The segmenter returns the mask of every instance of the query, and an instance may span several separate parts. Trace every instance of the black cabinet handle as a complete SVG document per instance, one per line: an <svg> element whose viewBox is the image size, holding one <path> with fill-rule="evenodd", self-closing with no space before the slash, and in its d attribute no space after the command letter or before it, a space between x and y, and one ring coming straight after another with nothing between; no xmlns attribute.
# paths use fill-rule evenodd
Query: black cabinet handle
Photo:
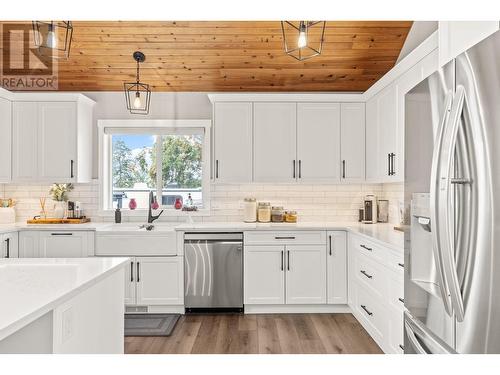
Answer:
<svg viewBox="0 0 500 375"><path fill-rule="evenodd" d="M71 236L74 234L70 232L66 232L64 233L51 233L52 236Z"/></svg>
<svg viewBox="0 0 500 375"><path fill-rule="evenodd" d="M346 164L345 160L342 160L342 178L345 179L345 164Z"/></svg>
<svg viewBox="0 0 500 375"><path fill-rule="evenodd" d="M288 249L287 254L287 270L290 271L290 252Z"/></svg>
<svg viewBox="0 0 500 375"><path fill-rule="evenodd" d="M216 167L215 169L216 179L220 178L219 177L219 160L216 160Z"/></svg>
<svg viewBox="0 0 500 375"><path fill-rule="evenodd" d="M140 282L140 262L137 262L136 266L137 268L137 282Z"/></svg>
<svg viewBox="0 0 500 375"><path fill-rule="evenodd" d="M404 264L402 263L398 263L399 266L403 268L404 268Z"/></svg>
<svg viewBox="0 0 500 375"><path fill-rule="evenodd" d="M301 160L299 160L298 163L298 178L301 178Z"/></svg>
<svg viewBox="0 0 500 375"><path fill-rule="evenodd" d="M281 271L285 270L284 269L284 250L282 250L281 253Z"/></svg>
<svg viewBox="0 0 500 375"><path fill-rule="evenodd" d="M369 251L372 251L373 249L368 247L365 245L361 244L360 247L365 249Z"/></svg>
<svg viewBox="0 0 500 375"><path fill-rule="evenodd" d="M70 172L71 178L74 178L74 160L71 160L70 167Z"/></svg>
<svg viewBox="0 0 500 375"><path fill-rule="evenodd" d="M368 310L365 305L361 305L361 308L370 316L374 315L373 314L373 313Z"/></svg>
<svg viewBox="0 0 500 375"><path fill-rule="evenodd" d="M275 239L278 240L294 240L295 238L295 236L275 236Z"/></svg>
<svg viewBox="0 0 500 375"><path fill-rule="evenodd" d="M293 163L293 169L292 173L294 180L296 177L296 160L293 160L292 165Z"/></svg>
<svg viewBox="0 0 500 375"><path fill-rule="evenodd" d="M372 279L373 277L373 276L369 274L365 271L363 270L362 270L359 272L368 278L368 279Z"/></svg>
<svg viewBox="0 0 500 375"><path fill-rule="evenodd" d="M388 155L388 176L392 175L391 174L391 155L390 153L386 154Z"/></svg>
<svg viewBox="0 0 500 375"><path fill-rule="evenodd" d="M400 344L399 347L402 348L400 349L404 351L404 346Z"/></svg>
<svg viewBox="0 0 500 375"><path fill-rule="evenodd" d="M133 270L134 272L133 267L134 262L132 262L130 263L131 269L130 268L131 273L131 277L130 281L132 282L134 281Z"/></svg>
<svg viewBox="0 0 500 375"><path fill-rule="evenodd" d="M332 235L329 235L329 255L332 256Z"/></svg>
<svg viewBox="0 0 500 375"><path fill-rule="evenodd" d="M396 174L395 171L395 162L394 164L395 157L395 153L391 153L391 175L395 175Z"/></svg>
<svg viewBox="0 0 500 375"><path fill-rule="evenodd" d="M404 299L402 298L398 298L399 301L404 304Z"/></svg>
<svg viewBox="0 0 500 375"><path fill-rule="evenodd" d="M5 240L6 244L6 258L9 258L10 256L10 238L8 238Z"/></svg>

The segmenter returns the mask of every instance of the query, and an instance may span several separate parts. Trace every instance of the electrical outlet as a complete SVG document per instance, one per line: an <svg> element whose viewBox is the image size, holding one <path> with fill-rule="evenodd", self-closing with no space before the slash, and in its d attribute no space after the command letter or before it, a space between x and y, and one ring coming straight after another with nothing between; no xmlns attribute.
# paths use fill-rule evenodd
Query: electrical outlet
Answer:
<svg viewBox="0 0 500 375"><path fill-rule="evenodd" d="M72 307L70 307L62 313L62 341L63 343L69 340L73 336L74 332L74 315Z"/></svg>

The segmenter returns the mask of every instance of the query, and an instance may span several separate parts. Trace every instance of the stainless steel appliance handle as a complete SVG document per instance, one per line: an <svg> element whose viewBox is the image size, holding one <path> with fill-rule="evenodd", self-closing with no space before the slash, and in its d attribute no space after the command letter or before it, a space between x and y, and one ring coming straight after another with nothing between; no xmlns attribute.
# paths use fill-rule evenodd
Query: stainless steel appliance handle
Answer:
<svg viewBox="0 0 500 375"><path fill-rule="evenodd" d="M454 163L456 152L457 139L459 132L460 121L465 104L465 90L463 86L458 86L456 89L455 99L452 106L450 117L449 126L444 136L443 147L443 155L442 168L440 168L439 181L439 200L445 204L440 210L438 214L443 225L444 232L443 241L443 250L442 255L444 268L444 273L447 281L453 308L456 317L459 322L463 321L465 312L464 302L457 271L457 264L455 256L455 220L453 212L452 195L453 185L457 181L464 185L464 179L460 178L456 180L454 178ZM474 204L474 199L470 199L468 204ZM473 180L468 182L473 185Z"/></svg>
<svg viewBox="0 0 500 375"><path fill-rule="evenodd" d="M437 131L435 147L433 152L431 170L430 195L430 221L433 228L431 228L432 240L432 248L435 261L441 297L446 312L450 317L452 314L452 309L451 302L449 297L447 281L444 272L444 268L442 256L442 232L441 223L438 217L438 212L440 208L439 191L439 182L438 175L440 172L443 138L449 118L449 113L451 109L453 94L449 90L445 98L444 110Z"/></svg>
<svg viewBox="0 0 500 375"><path fill-rule="evenodd" d="M406 311L404 313L404 327L406 335L414 349L420 354L456 354L456 352L450 347L430 331L421 323L417 321Z"/></svg>

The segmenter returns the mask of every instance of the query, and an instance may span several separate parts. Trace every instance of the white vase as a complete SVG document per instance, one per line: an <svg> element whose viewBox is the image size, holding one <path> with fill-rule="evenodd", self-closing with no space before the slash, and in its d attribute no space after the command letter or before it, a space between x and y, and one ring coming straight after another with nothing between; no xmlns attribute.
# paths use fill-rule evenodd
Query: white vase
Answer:
<svg viewBox="0 0 500 375"><path fill-rule="evenodd" d="M62 201L57 201L55 202L54 211L54 217L58 219L63 219L65 216L65 212L66 202Z"/></svg>

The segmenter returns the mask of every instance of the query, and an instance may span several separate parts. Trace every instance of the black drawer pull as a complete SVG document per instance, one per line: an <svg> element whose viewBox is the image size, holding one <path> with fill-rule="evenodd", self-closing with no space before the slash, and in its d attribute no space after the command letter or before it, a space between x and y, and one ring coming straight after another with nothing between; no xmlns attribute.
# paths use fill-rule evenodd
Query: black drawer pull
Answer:
<svg viewBox="0 0 500 375"><path fill-rule="evenodd" d="M399 301L404 304L404 299L402 298L398 298Z"/></svg>
<svg viewBox="0 0 500 375"><path fill-rule="evenodd" d="M275 239L278 240L293 240L296 238L293 236L276 236Z"/></svg>
<svg viewBox="0 0 500 375"><path fill-rule="evenodd" d="M398 263L399 266L403 268L404 268L404 264L402 263Z"/></svg>
<svg viewBox="0 0 500 375"><path fill-rule="evenodd" d="M400 349L404 351L404 346L400 344L399 347L402 348Z"/></svg>
<svg viewBox="0 0 500 375"><path fill-rule="evenodd" d="M372 251L373 249L368 247L365 245L361 244L360 247L365 249L369 251Z"/></svg>
<svg viewBox="0 0 500 375"><path fill-rule="evenodd" d="M72 233L51 233L52 236L71 236L74 234Z"/></svg>
<svg viewBox="0 0 500 375"><path fill-rule="evenodd" d="M8 238L5 240L6 244L6 254L5 258L10 258L10 238Z"/></svg>
<svg viewBox="0 0 500 375"><path fill-rule="evenodd" d="M368 279L372 279L373 277L373 276L369 274L365 271L363 270L362 270L359 272L368 278Z"/></svg>
<svg viewBox="0 0 500 375"><path fill-rule="evenodd" d="M132 282L134 281L134 277L133 272L134 274L133 266L134 262L132 262L130 263L131 269L130 268L131 273L131 277L130 281Z"/></svg>
<svg viewBox="0 0 500 375"><path fill-rule="evenodd" d="M361 308L370 316L374 315L373 314L373 313L368 310L365 305L361 305Z"/></svg>

